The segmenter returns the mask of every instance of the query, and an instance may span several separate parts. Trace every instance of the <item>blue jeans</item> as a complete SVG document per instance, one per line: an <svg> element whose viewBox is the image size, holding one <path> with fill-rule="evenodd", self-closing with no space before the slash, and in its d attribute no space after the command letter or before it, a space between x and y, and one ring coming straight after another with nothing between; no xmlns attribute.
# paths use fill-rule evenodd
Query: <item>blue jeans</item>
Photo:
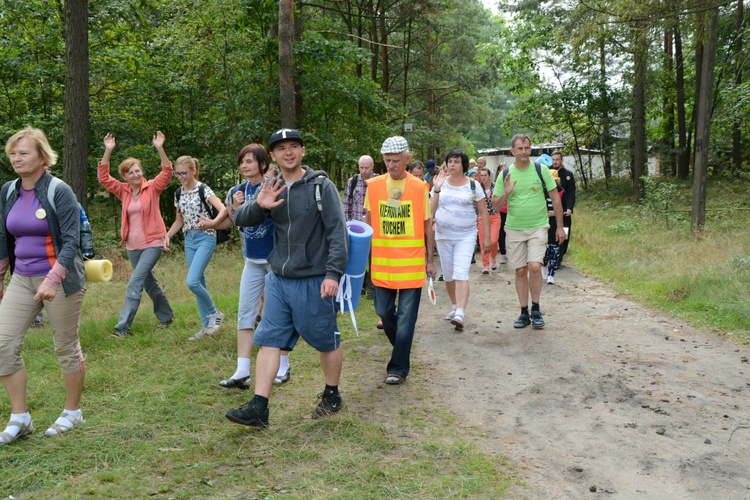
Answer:
<svg viewBox="0 0 750 500"><path fill-rule="evenodd" d="M131 326L139 307L144 289L153 303L155 315L161 323L165 323L173 319L174 313L164 292L160 286L153 272L155 266L163 252L163 247L151 247L141 250L127 251L133 269L133 273L126 289L126 297L115 330L126 332L130 331Z"/></svg>
<svg viewBox="0 0 750 500"><path fill-rule="evenodd" d="M410 369L410 355L413 338L420 303L422 288L396 290L375 286L375 311L381 319L385 333L393 347L392 355L387 367L387 373L401 376L405 378L408 374ZM395 305L398 294L398 307Z"/></svg>
<svg viewBox="0 0 750 500"><path fill-rule="evenodd" d="M196 297L198 307L202 322L204 328L208 326L208 316L217 312L215 305L206 287L205 271L216 247L216 237L201 230L190 230L185 235L184 243L188 269L186 284Z"/></svg>

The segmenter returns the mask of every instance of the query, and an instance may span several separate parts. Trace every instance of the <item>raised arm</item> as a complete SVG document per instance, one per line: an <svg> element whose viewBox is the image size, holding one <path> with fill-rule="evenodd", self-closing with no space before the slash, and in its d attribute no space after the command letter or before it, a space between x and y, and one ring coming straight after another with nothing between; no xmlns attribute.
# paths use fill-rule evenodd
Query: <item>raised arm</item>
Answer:
<svg viewBox="0 0 750 500"><path fill-rule="evenodd" d="M112 151L116 148L116 141L114 136L110 133L107 133L103 141L105 148L103 156L101 160L101 163L109 164L111 156Z"/></svg>
<svg viewBox="0 0 750 500"><path fill-rule="evenodd" d="M153 137L152 142L158 153L159 154L162 165L171 163L164 149L165 137L161 131L157 131Z"/></svg>
<svg viewBox="0 0 750 500"><path fill-rule="evenodd" d="M111 133L107 133L103 141L105 149L101 160L98 165L97 172L97 178L100 184L109 192L113 194L121 200L125 183L112 177L110 173L110 163L112 151L115 149L116 145L115 137Z"/></svg>

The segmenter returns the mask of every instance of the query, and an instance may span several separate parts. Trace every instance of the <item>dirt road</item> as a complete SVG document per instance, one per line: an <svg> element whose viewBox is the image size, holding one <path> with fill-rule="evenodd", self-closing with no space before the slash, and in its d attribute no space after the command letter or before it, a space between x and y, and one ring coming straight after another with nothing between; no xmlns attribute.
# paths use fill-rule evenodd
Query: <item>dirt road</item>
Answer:
<svg viewBox="0 0 750 500"><path fill-rule="evenodd" d="M547 325L544 330L513 329L512 322L519 313L512 275L505 265L487 277L474 265L471 278L471 294L465 331L459 333L442 317L451 309L442 283L436 284L439 305L433 307L424 296L412 360L424 364L418 376L428 378L443 402L459 413L467 424L478 426L487 437L480 445L487 452L507 456L520 469L529 487L526 493L533 498L676 498L750 499L750 349L702 331L616 295L607 286L564 266L558 273L556 285L543 284L542 307Z"/></svg>

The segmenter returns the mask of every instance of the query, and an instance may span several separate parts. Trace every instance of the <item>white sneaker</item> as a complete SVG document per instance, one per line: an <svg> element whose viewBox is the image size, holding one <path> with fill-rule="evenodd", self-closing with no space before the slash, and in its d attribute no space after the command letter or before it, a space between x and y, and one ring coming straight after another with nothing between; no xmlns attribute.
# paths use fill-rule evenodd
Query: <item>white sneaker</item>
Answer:
<svg viewBox="0 0 750 500"><path fill-rule="evenodd" d="M44 433L45 436L57 436L83 424L84 420L82 416L75 417L65 411L63 411L60 416Z"/></svg>
<svg viewBox="0 0 750 500"><path fill-rule="evenodd" d="M551 275L547 277L547 283L550 284L554 284L555 282L554 276L551 276Z"/></svg>
<svg viewBox="0 0 750 500"><path fill-rule="evenodd" d="M500 264L507 264L508 262L507 256L505 255L501 255L500 260Z"/></svg>
<svg viewBox="0 0 750 500"><path fill-rule="evenodd" d="M541 268L541 272L542 276L543 279L547 279L548 275L548 270L546 266L544 264Z"/></svg>
<svg viewBox="0 0 750 500"><path fill-rule="evenodd" d="M449 321L453 320L456 314L456 310L452 310L449 314L446 315L444 319Z"/></svg>
<svg viewBox="0 0 750 500"><path fill-rule="evenodd" d="M209 335L212 335L218 331L224 318L224 314L218 311L216 313L209 315L208 322L207 330Z"/></svg>
<svg viewBox="0 0 750 500"><path fill-rule="evenodd" d="M455 315L453 319L451 320L451 324L455 325L456 330L462 330L464 326L464 323L465 317L460 315Z"/></svg>
<svg viewBox="0 0 750 500"><path fill-rule="evenodd" d="M208 328L202 328L199 332L192 336L188 338L189 341L193 341L198 340L202 338L207 335L211 335L213 333L210 333Z"/></svg>

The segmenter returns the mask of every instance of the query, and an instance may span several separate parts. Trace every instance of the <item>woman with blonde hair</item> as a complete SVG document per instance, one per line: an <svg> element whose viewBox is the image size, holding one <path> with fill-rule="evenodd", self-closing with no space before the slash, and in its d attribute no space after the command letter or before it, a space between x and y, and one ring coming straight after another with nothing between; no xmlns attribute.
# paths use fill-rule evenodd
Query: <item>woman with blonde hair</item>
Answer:
<svg viewBox="0 0 750 500"><path fill-rule="evenodd" d="M155 314L160 323L158 328L165 328L173 321L174 313L166 296L155 276L153 270L164 250L164 239L166 235L166 228L159 208L159 198L170 182L174 171L164 149L165 136L161 131L157 131L152 140L161 160L162 171L151 181L145 178L140 160L133 158L128 158L119 165L118 171L123 181L119 181L109 174L111 153L116 146L115 136L107 134L104 139L105 150L97 172L99 183L122 202L121 223L121 244L125 243L129 259L134 269L127 287L125 300L112 336L120 338L128 336L144 290L152 300Z"/></svg>
<svg viewBox="0 0 750 500"><path fill-rule="evenodd" d="M205 270L216 248L216 231L212 229L201 229L202 218L214 220L210 212L212 207L218 213L216 217L217 221L223 218L222 213L225 207L211 188L198 180L200 166L198 160L189 156L181 156L175 162L174 173L181 185L175 193L174 204L176 211L175 220L166 235L164 246L168 251L171 239L181 229L184 235L184 245L188 267L186 284L196 297L202 324L202 329L188 340L197 340L217 332L225 315L217 310L213 300L206 287Z"/></svg>
<svg viewBox="0 0 750 500"><path fill-rule="evenodd" d="M60 416L44 433L48 436L57 436L83 424L80 405L85 375L85 359L79 340L79 327L85 284L83 258L80 248L80 212L76 196L69 186L46 171L58 159L42 130L28 127L11 136L6 145L6 153L19 179L6 182L0 191L0 378L10 400L10 419L4 431L0 432L0 447L32 433L34 428L27 404L27 373L21 353L26 332L37 314L44 308L47 312L57 358L62 370L66 396L65 406ZM7 289L3 293L3 279L9 269L12 275Z"/></svg>

